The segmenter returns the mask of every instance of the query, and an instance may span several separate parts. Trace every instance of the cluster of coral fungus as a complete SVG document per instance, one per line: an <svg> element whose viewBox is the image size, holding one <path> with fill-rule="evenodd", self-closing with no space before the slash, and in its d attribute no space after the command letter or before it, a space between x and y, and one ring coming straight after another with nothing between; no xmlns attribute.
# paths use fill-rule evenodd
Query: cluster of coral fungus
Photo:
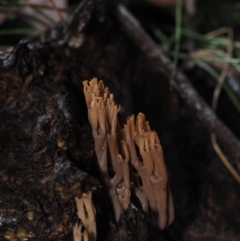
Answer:
<svg viewBox="0 0 240 241"><path fill-rule="evenodd" d="M168 176L164 160L162 148L156 132L151 130L149 124L146 120L144 114L140 113L136 119L132 114L122 130L118 122L118 114L120 107L115 104L113 94L109 93L108 88L105 88L103 82L93 78L90 82L86 81L83 82L86 102L88 110L88 117L92 128L92 132L95 144L95 150L102 179L105 188L111 201L115 214L116 221L118 221L122 210L127 209L130 204L134 207L131 196L138 198L142 210L153 226L163 229L173 221L174 215L171 193L168 187Z"/></svg>

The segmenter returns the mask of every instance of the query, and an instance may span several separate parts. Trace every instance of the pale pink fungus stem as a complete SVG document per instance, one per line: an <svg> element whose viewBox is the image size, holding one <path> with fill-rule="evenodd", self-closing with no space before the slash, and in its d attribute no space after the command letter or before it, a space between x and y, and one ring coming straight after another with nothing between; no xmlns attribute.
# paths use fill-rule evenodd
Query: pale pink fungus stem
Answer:
<svg viewBox="0 0 240 241"><path fill-rule="evenodd" d="M129 118L122 131L119 127L118 120L118 114L120 107L115 104L113 95L104 86L102 81L98 82L97 79L93 79L89 82L83 81L86 102L88 109L88 116L92 129L93 136L95 143L95 150L102 179L113 207L116 221L118 221L122 209L127 209L130 203L132 205L131 200L131 195L138 197L142 207L143 212L152 220L152 224L160 229L162 229L169 225L174 219L174 213L173 204L168 182L168 176L161 145L156 132L151 131L149 123L145 118L144 114L140 113L137 117L136 122L133 115ZM112 178L109 174L110 169L115 173ZM135 148L139 147L140 155L139 157ZM110 161L107 160L109 152Z"/></svg>

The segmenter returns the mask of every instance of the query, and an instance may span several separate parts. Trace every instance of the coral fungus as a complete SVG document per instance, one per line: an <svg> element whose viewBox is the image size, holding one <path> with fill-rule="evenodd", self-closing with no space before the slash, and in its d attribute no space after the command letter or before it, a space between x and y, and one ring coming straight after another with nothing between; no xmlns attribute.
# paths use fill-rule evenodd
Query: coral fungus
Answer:
<svg viewBox="0 0 240 241"><path fill-rule="evenodd" d="M78 218L82 220L82 224L79 225L77 224L73 227L73 231L74 241L95 241L97 236L96 225L96 211L94 205L92 201L92 197L91 193L85 193L80 197L76 197L75 200L77 205L78 213ZM82 231L83 226L85 230L82 233Z"/></svg>
<svg viewBox="0 0 240 241"><path fill-rule="evenodd" d="M171 193L169 189L168 176L164 160L162 148L157 133L151 130L149 124L146 120L144 114L140 113L135 120L134 116L129 117L123 129L121 129L118 120L118 114L120 107L115 104L113 94L109 93L108 88L105 88L103 83L95 78L90 81L83 81L85 98L88 110L88 117L92 128L92 132L95 144L95 150L102 179L105 188L111 201L115 214L116 221L118 221L122 210L127 209L129 205L139 208L139 205L135 205L134 200L138 199L142 210L153 226L163 229L173 221L174 217L174 213Z"/></svg>

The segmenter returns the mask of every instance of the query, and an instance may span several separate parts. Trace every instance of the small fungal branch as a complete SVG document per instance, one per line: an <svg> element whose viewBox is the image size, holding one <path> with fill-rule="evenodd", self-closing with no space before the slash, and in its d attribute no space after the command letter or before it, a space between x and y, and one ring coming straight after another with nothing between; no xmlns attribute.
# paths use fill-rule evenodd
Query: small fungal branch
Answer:
<svg viewBox="0 0 240 241"><path fill-rule="evenodd" d="M120 107L115 104L113 94L109 93L108 88L105 88L103 83L95 78L90 81L83 81L84 89L84 93L88 110L88 118L92 128L92 132L95 144L95 150L102 180L112 204L116 221L118 221L122 210L127 209L129 205L142 210L153 226L163 230L168 225L174 220L174 211L171 193L169 189L168 176L164 160L162 148L157 133L151 130L148 121L146 121L144 114L140 113L135 120L134 114L129 118L123 129L121 129L118 120L118 114Z"/></svg>
<svg viewBox="0 0 240 241"><path fill-rule="evenodd" d="M78 217L82 222L82 224L75 224L73 228L73 231L74 241L95 241L97 236L96 223L96 211L94 205L92 201L92 194L90 193L83 193L82 197L76 197L75 199L77 207L78 213L77 211Z"/></svg>

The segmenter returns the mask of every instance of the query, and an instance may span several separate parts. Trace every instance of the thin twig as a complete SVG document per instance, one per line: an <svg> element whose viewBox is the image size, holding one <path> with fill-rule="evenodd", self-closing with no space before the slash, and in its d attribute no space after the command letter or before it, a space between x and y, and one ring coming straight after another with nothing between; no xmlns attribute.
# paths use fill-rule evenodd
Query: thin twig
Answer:
<svg viewBox="0 0 240 241"><path fill-rule="evenodd" d="M52 26L42 18L39 18L39 16L35 14L35 15L24 13L26 12L18 12L19 15L26 19L37 22L38 23L47 28L49 28Z"/></svg>
<svg viewBox="0 0 240 241"><path fill-rule="evenodd" d="M224 63L222 71L218 81L216 87L214 91L212 105L213 110L216 111L217 107L218 100L222 89L223 84L226 78L230 65L231 64L227 63L228 62ZM223 33L226 33L227 31L230 40L231 40L229 45L227 45L227 53L229 58L233 57L232 56L233 47L232 43L233 35L233 30L229 28L222 28L218 31L214 31L208 34L208 36L212 36L214 34L222 34L222 30L226 31Z"/></svg>
<svg viewBox="0 0 240 241"><path fill-rule="evenodd" d="M213 148L220 159L228 170L236 180L240 183L240 176L238 173L231 164L228 159L224 154L217 142L216 133L212 132L211 135L211 140ZM215 112L216 112L219 98L222 88L224 82L226 78L230 65L229 63L224 63L222 71L214 91L212 103L212 107ZM225 32L220 31L215 31L210 34L222 34L226 32L228 33L228 38L230 39L230 43L227 47L227 51L228 57L232 58L233 44L232 46L233 34L233 30L229 28L223 28L219 30L225 30Z"/></svg>
<svg viewBox="0 0 240 241"><path fill-rule="evenodd" d="M175 12L176 16L176 20L175 26L176 24L175 31L175 47L174 54L173 67L172 76L170 80L170 85L173 86L173 84L177 68L178 61L179 57L180 42L181 38L181 34L182 16L182 0L177 0L176 8Z"/></svg>
<svg viewBox="0 0 240 241"><path fill-rule="evenodd" d="M223 152L217 143L216 136L216 134L214 133L211 134L211 139L213 147L218 156L221 160L225 166L234 178L240 183L240 176L233 166L231 164L228 159Z"/></svg>
<svg viewBox="0 0 240 241"><path fill-rule="evenodd" d="M39 34L41 32L35 29L23 28L19 29L21 28L18 29L3 29L1 30L0 28L0 36L7 35L29 35L34 36Z"/></svg>
<svg viewBox="0 0 240 241"><path fill-rule="evenodd" d="M51 6L46 5L42 4L32 3L27 3L27 6L33 8L39 8L53 10L53 7ZM68 10L68 8L61 8L57 7L57 10L63 12L69 11Z"/></svg>
<svg viewBox="0 0 240 241"><path fill-rule="evenodd" d="M177 70L175 78L174 86L178 92L188 105L192 109L196 115L210 132L215 132L218 140L222 143L231 156L231 157L240 162L240 142L234 134L223 123L218 118L212 110L206 103L198 94L191 84L186 76L181 72ZM166 76L170 79L173 68L173 64L164 54L160 48L149 36L139 23L125 7L119 4L116 9L116 17L122 26L135 43L142 51L152 62L156 67L157 70L162 72Z"/></svg>
<svg viewBox="0 0 240 241"><path fill-rule="evenodd" d="M54 0L50 0L52 5L52 10L55 10L59 17L62 23L63 22L65 21L65 18L61 11L59 10L57 5L56 4Z"/></svg>
<svg viewBox="0 0 240 241"><path fill-rule="evenodd" d="M8 1L10 2L0 2L0 6L4 8L9 8L7 9L14 8L21 8L26 7L37 8L53 10L53 7L48 5L38 3L24 2L12 2ZM68 11L68 8L58 8L59 11Z"/></svg>

